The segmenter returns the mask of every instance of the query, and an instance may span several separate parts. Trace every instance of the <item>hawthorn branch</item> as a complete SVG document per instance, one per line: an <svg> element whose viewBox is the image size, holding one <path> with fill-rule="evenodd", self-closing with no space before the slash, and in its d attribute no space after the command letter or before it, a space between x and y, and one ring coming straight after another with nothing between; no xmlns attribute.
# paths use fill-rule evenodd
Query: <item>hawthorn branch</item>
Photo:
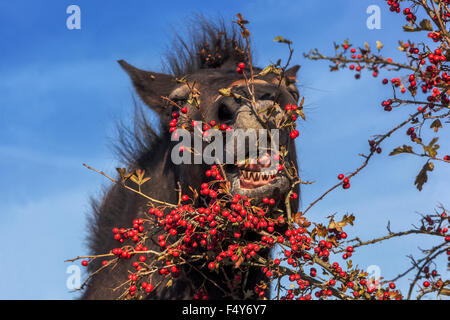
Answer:
<svg viewBox="0 0 450 320"><path fill-rule="evenodd" d="M90 170L91 170L100 174L107 178L114 183L118 184L126 189L131 191L151 201L152 202L164 205L171 207L177 207L177 205L162 201L153 198L145 194L138 190L136 190L128 186L124 183L116 180L112 178L102 171L97 170L84 163L83 162L83 166L84 166Z"/></svg>
<svg viewBox="0 0 450 320"><path fill-rule="evenodd" d="M401 123L382 136L381 137L376 143L375 146L379 146L385 139L389 137L396 131L404 126L417 116L417 115L421 113L422 112L418 111L411 116L406 120ZM315 204L323 199L327 195L332 191L343 184L343 182L340 182L329 189L318 198L310 204L307 208L303 213L304 214L310 210ZM372 150L368 156L365 156L366 159L361 166L354 171L349 175L346 177L349 179L356 175L362 170L366 167L370 160L376 152L375 150Z"/></svg>
<svg viewBox="0 0 450 320"><path fill-rule="evenodd" d="M435 236L445 237L446 236L438 232L429 232L425 230L416 230L412 229L414 230L402 231L404 232L391 233L388 235L374 239L366 241L361 241L358 237L348 241L351 242L358 242L357 244L353 245L353 248L355 248L368 245L373 244L387 240L392 238L406 236L404 235L417 234L423 234ZM341 251L336 251L338 252L342 252L345 250L339 250Z"/></svg>

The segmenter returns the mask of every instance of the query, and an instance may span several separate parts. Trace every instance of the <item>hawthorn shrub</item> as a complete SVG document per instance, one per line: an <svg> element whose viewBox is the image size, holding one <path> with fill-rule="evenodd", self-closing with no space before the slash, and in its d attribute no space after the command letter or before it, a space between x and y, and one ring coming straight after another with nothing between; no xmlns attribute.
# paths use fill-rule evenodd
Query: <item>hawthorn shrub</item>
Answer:
<svg viewBox="0 0 450 320"><path fill-rule="evenodd" d="M115 266L120 259L131 259L135 270L120 287L122 299L141 299L161 285L171 286L176 279L182 266L199 261L213 273L228 265L235 269L235 279L229 279L229 289L223 296L236 297L249 266L260 268L266 277L250 291L244 292L244 298L269 299L268 288L272 288L272 298L281 300L340 299L370 299L391 300L448 296L450 280L443 278L441 274L445 266L438 266L435 262L438 256L450 254L448 229L450 218L445 207L439 207L432 213L423 216L414 228L398 232L392 232L375 239L365 241L349 237L355 217L350 215L328 217L328 221L314 221L308 215L309 210L330 193L340 188L349 189L352 178L365 168L375 155L382 152L382 143L397 131L404 131L406 143L391 151L390 156L405 153L425 158L425 164L416 177L415 184L420 191L437 164L446 165L450 164L450 155L440 153L437 136L430 141L423 141L420 134L424 130L432 130L438 135L441 128L449 122L449 83L450 37L447 27L450 17L449 0L387 0L386 4L390 11L406 21L404 31L424 35L422 42L399 41L399 49L405 54L405 60L400 63L382 55L383 44L378 41L375 50L366 43L361 47L354 46L347 40L334 46L334 55L325 55L315 49L304 55L307 59L331 62L330 71L353 69L357 80L365 70L391 90L390 97L381 99L380 106L386 112L394 112L399 108L410 108L410 116L384 134L369 139L363 163L348 174L338 173L336 183L301 211L292 213L292 204L298 201L299 196L294 190L296 186L312 183L302 180L294 166L285 160L288 150L281 145L278 170L284 172L289 179L291 187L283 202L284 211L276 207L276 199L263 198L261 204L238 194L231 194L226 175L220 162L211 166L205 174L210 179L202 183L201 188L188 195L178 190L178 204L167 203L141 193L141 186L150 179L143 170L130 172L122 168L117 169L120 178L115 179L98 170L85 165L116 183L146 198L149 202L146 218L130 221L130 226L118 226L110 231L118 246L103 255L78 257L67 261L80 260L85 267L99 258L102 265L94 274ZM412 266L391 280L373 279L364 270L353 265L351 259L357 248L372 245L392 238L407 236L413 234L422 234L439 239L439 244L421 252L419 257L411 258ZM284 105L284 117L279 126L290 130L290 139L297 139L300 135L296 123L305 117L302 98L299 105ZM246 82L251 104L255 101L253 83L259 74L254 74L251 60L236 65L236 70ZM290 54L285 66L280 61L266 67L260 74L274 73L283 76L293 55L292 42L282 37L273 40L287 46ZM413 277L408 293L400 293L394 282L412 273ZM244 41L248 44L250 33L246 26L248 22L239 13L237 23ZM195 122L192 126L201 126L205 134L211 129L230 130L228 126L215 123ZM172 113L171 131L175 131L178 117L186 112L186 108L165 97L167 101L179 108L179 112ZM145 243L157 233L158 250L150 250ZM259 253L275 247L280 255L269 258ZM208 299L208 291L199 287L194 299ZM258 240L251 241L243 235L251 231L258 235ZM166 281L154 282L153 274L161 274ZM190 96L194 106L198 97L193 87ZM194 205L199 197L205 198L204 206ZM220 93L226 96L236 94L224 88ZM382 77L388 70L394 73L391 77ZM213 281L203 272L206 281ZM246 62L251 72L247 75ZM130 180L136 187L129 187ZM80 289L89 281L90 275ZM340 264L341 258L347 261Z"/></svg>

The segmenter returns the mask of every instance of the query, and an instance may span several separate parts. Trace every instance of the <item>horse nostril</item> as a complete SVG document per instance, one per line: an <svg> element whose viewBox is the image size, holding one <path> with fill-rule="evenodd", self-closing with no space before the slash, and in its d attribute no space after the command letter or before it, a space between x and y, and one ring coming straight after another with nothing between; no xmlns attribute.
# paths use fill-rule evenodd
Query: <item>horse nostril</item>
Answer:
<svg viewBox="0 0 450 320"><path fill-rule="evenodd" d="M221 122L224 122L232 120L234 118L234 114L233 113L227 105L223 103L222 102L219 106L218 111L218 117Z"/></svg>

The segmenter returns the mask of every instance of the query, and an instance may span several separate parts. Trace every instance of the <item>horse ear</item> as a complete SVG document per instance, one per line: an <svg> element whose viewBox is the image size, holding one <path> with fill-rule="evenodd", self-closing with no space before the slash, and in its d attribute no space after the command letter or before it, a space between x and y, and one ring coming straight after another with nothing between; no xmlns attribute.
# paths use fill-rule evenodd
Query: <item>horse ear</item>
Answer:
<svg viewBox="0 0 450 320"><path fill-rule="evenodd" d="M289 83L295 83L297 79L297 72L299 71L300 67L299 65L296 65L292 67L285 71L285 76Z"/></svg>
<svg viewBox="0 0 450 320"><path fill-rule="evenodd" d="M297 79L297 73L300 68L300 65L296 65L285 71L285 74L286 86L288 90L292 95L297 102L299 99L299 93L298 89L296 85Z"/></svg>
<svg viewBox="0 0 450 320"><path fill-rule="evenodd" d="M136 91L140 97L148 106L159 114L164 115L168 114L170 110L166 109L162 97L169 96L175 84L174 79L172 76L165 74L141 70L129 64L123 60L119 60L118 62L122 68L126 71L130 78Z"/></svg>

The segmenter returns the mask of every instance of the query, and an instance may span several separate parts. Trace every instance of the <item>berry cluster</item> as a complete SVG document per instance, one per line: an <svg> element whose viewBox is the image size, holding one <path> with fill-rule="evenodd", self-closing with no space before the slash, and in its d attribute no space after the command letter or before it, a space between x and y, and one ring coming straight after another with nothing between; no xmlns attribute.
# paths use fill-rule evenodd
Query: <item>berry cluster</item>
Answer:
<svg viewBox="0 0 450 320"><path fill-rule="evenodd" d="M156 283L152 280L155 271L169 282L179 277L185 260L198 259L204 262L210 272L219 272L222 268L230 265L239 270L233 281L236 290L241 284L240 277L252 267L265 262L261 269L267 279L254 287L254 296L261 298L266 296L269 283L283 276L289 270L289 281L296 284L279 298L289 300L295 299L308 300L313 296L322 299L336 294L335 286L339 282L346 286L352 282L364 283L368 281L361 272L353 269L344 270L338 263L330 261L341 248L346 251L343 258L348 260L352 255L354 247L343 245L347 235L341 228L353 220L353 216L346 216L338 224L331 220L328 229L320 225L311 228L312 224L298 212L297 227L288 223L283 215L278 212L276 199L265 197L262 201L262 205L253 205L252 200L238 194L232 195L226 192L223 185L224 181L218 166L214 165L205 172L211 181L202 183L199 192L192 197L181 193L179 204L168 211L161 207L152 206L145 217L134 220L130 228L113 227L112 236L121 245L102 257L108 257L102 263L103 267L112 267L120 260L129 260L135 271L129 275L123 298L139 298L153 291L162 282ZM319 263L318 267L325 268L330 274L331 278L326 281L330 289L323 289L317 277L317 267L311 267L308 275L301 271L312 263ZM266 259L264 253L277 246L283 250L282 256L274 259ZM194 299L209 299L205 288L200 288ZM362 287L356 285L352 294L353 298L363 297ZM97 257L82 260L82 265L86 266ZM154 239L158 245L156 249L150 246L150 239ZM344 179L344 186L350 183L340 174L338 179ZM374 294L379 291L367 290L363 292ZM195 206L200 202L208 204L207 206ZM293 193L290 199L297 199L297 194ZM249 234L254 235L250 241ZM321 289L314 292L315 288Z"/></svg>
<svg viewBox="0 0 450 320"><path fill-rule="evenodd" d="M386 0L389 7L390 11L398 13L402 12L401 11L399 1L400 0Z"/></svg>

